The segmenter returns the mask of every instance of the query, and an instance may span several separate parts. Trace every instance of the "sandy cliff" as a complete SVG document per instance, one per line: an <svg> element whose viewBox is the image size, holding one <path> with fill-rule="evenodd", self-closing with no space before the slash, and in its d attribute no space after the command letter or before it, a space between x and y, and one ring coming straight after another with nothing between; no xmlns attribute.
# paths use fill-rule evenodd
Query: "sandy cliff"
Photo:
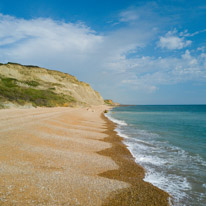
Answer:
<svg viewBox="0 0 206 206"><path fill-rule="evenodd" d="M120 104L116 102L115 101L114 103L112 99L108 99L104 100L105 104L111 106L119 106Z"/></svg>
<svg viewBox="0 0 206 206"><path fill-rule="evenodd" d="M19 103L19 99L22 100L20 96L24 96L24 99L20 103L28 103L32 102L33 96L25 99L25 93L30 95L31 92L36 94L36 90L41 91L40 94L38 92L39 100L34 103L39 107L38 102L41 102L41 95L45 97L45 94L51 95L47 98L56 98L61 97L62 99L61 104L59 100L56 106L61 105L59 106L67 105L66 103L78 104L85 105L103 105L104 101L100 94L91 88L89 84L82 82L78 80L74 76L64 73L57 71L50 70L36 66L24 66L19 64L11 63L5 64L0 64L0 102L15 102ZM14 99L9 97L9 94L4 94L8 88L11 90L7 92L12 92L17 96ZM54 106L54 100L51 106ZM22 94L17 95L20 91ZM42 106L48 106L43 104ZM52 95L56 95L55 97Z"/></svg>

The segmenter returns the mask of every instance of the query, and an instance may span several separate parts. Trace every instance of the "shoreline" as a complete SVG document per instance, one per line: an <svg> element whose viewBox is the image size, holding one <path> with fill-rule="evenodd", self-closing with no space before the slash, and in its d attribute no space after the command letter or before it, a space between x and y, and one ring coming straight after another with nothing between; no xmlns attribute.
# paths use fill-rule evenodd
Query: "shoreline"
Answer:
<svg viewBox="0 0 206 206"><path fill-rule="evenodd" d="M125 189L118 190L114 192L108 197L103 206L137 206L137 205L141 206L145 205L168 206L169 204L169 197L170 197L168 193L158 188L150 183L144 181L143 179L145 175L145 169L141 166L136 163L134 158L131 153L123 142L123 137L120 137L114 129L116 128L116 124L110 120L102 113L101 117L106 123L107 127L107 131L103 133L108 135L103 141L111 143L112 147L102 151L98 152L98 154L111 157L120 168L117 170L109 170L103 173L99 174L100 176L121 181L129 183L131 186Z"/></svg>
<svg viewBox="0 0 206 206"><path fill-rule="evenodd" d="M104 116L104 110L109 108L106 106L97 106L89 108L57 108L17 109L0 110L0 177L0 204L3 205L66 205L111 206L153 205L164 206L168 205L167 198L168 194L150 184L143 181L144 174L144 169L135 162L130 152L122 142L122 138L115 133L114 129L116 125Z"/></svg>

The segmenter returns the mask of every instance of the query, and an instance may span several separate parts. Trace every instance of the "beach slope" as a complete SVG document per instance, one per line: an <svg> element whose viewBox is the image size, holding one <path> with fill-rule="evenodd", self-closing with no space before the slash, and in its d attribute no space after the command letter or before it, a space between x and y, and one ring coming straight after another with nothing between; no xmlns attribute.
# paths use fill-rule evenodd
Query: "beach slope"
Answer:
<svg viewBox="0 0 206 206"><path fill-rule="evenodd" d="M10 109L0 110L0 205L89 205L121 205L146 205L151 201L156 204L161 205L166 205L167 194L149 184L145 183L141 180L144 175L143 169L134 163L134 161L129 152L121 142L121 138L118 137L113 130L114 125L104 118L102 114L108 106L96 106L88 108L48 108L26 109ZM133 181L141 182L137 185L132 185ZM130 204L131 199L134 202ZM148 194L152 194L151 198ZM149 198L148 202L145 198Z"/></svg>

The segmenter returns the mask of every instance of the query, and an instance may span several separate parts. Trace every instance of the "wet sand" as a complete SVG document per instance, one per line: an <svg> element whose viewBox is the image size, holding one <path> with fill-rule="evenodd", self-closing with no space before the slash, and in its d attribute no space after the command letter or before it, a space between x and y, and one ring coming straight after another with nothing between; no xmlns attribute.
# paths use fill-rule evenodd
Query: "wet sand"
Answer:
<svg viewBox="0 0 206 206"><path fill-rule="evenodd" d="M0 205L80 205L84 206L113 205L167 205L168 194L150 184L143 181L144 173L144 169L137 165L129 152L121 142L121 138L113 131L115 125L106 118L102 113L107 107L104 106L89 108L49 108L27 109L18 109L0 110Z"/></svg>

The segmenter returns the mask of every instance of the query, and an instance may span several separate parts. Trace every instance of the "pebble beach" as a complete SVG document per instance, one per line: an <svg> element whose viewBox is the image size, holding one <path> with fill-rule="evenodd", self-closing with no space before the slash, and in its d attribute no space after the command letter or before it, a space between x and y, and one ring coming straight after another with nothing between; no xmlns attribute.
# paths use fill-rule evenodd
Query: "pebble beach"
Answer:
<svg viewBox="0 0 206 206"><path fill-rule="evenodd" d="M141 166L137 165L129 151L114 130L115 124L108 120L103 113L106 109L110 109L106 106L98 106L87 108L44 108L22 109L8 109L0 110L0 205L86 205L90 206L105 205L168 205L168 194L149 183L143 181L145 171Z"/></svg>

